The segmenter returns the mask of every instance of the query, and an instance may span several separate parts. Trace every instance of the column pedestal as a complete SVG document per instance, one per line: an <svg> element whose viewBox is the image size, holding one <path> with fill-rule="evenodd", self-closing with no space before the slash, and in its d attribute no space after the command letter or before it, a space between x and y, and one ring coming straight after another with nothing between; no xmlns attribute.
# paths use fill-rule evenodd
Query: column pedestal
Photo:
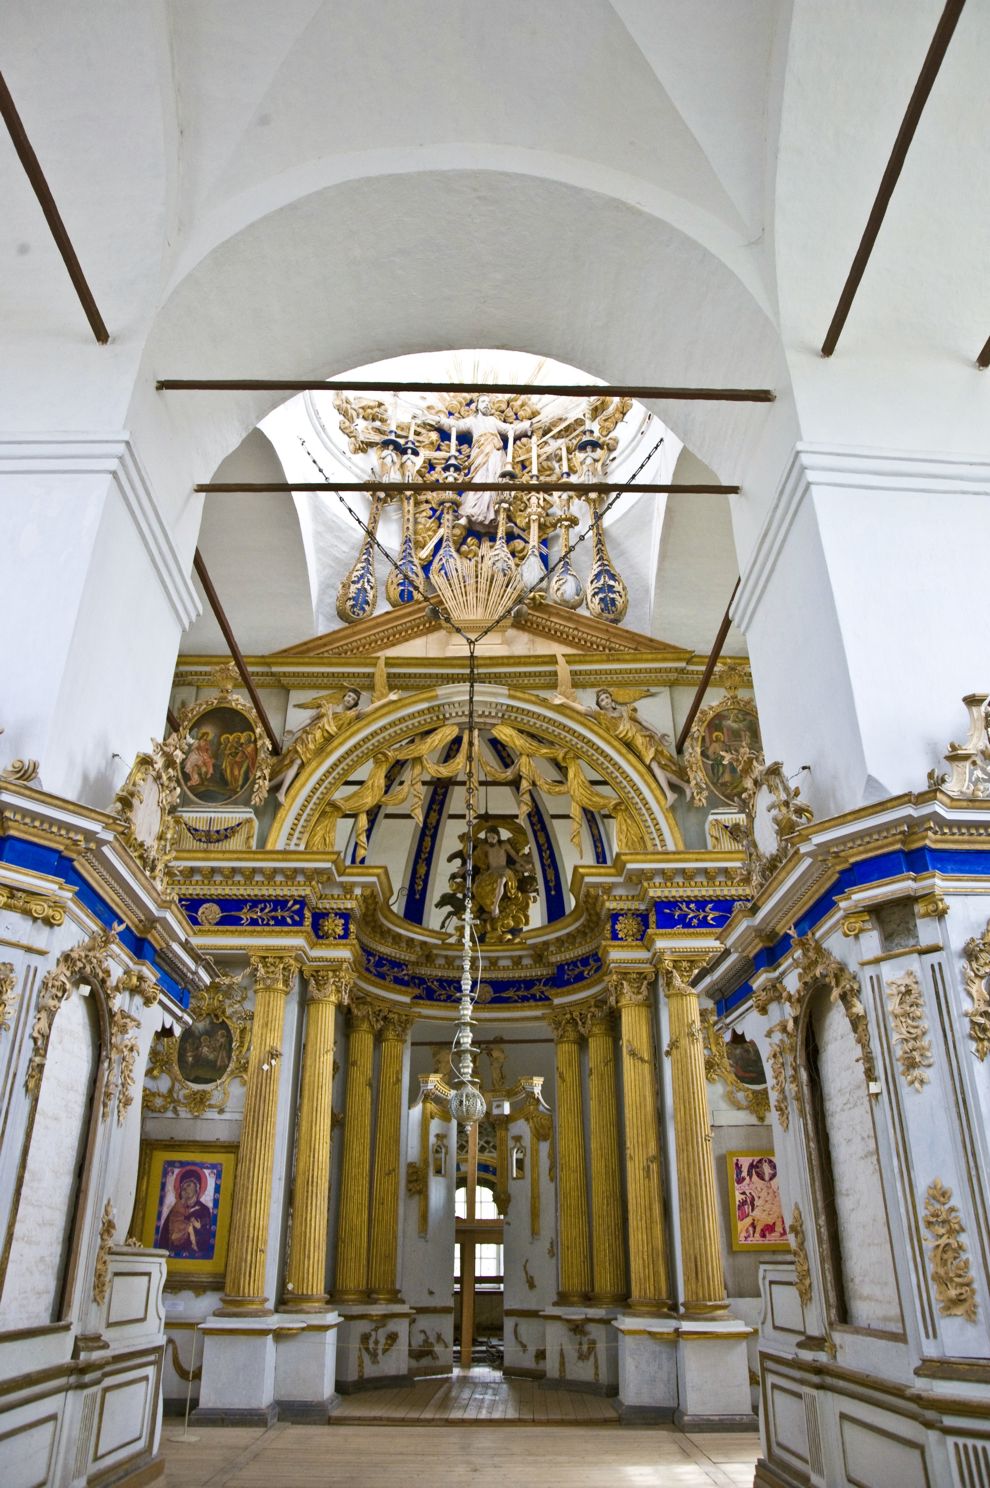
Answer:
<svg viewBox="0 0 990 1488"><path fill-rule="evenodd" d="M199 1405L191 1418L196 1424L270 1426L278 1419L275 1399L276 1344L274 1334L279 1322L275 1314L262 1317L227 1317L215 1314L199 1327L204 1339Z"/></svg>
<svg viewBox="0 0 990 1488"><path fill-rule="evenodd" d="M551 1307L541 1313L546 1330L546 1374L541 1383L544 1388L560 1388L610 1396L618 1393L618 1336L612 1325L616 1312L608 1309Z"/></svg>
<svg viewBox="0 0 990 1488"><path fill-rule="evenodd" d="M620 1419L627 1424L650 1424L672 1422L678 1405L677 1320L672 1317L647 1316L639 1314L620 1313L612 1323L618 1339L618 1407Z"/></svg>
<svg viewBox="0 0 990 1488"><path fill-rule="evenodd" d="M319 1424L324 1424L337 1398L335 1391L337 1337L340 1315L333 1310L320 1314L308 1313L303 1317L295 1313L281 1315L276 1331L275 1396L279 1420Z"/></svg>
<svg viewBox="0 0 990 1488"><path fill-rule="evenodd" d="M409 1370L409 1334L415 1310L402 1304L361 1304L357 1306L341 1305L338 1310L341 1318L337 1339L336 1388L345 1395L364 1389L409 1385L413 1382Z"/></svg>
<svg viewBox="0 0 990 1488"><path fill-rule="evenodd" d="M753 1330L741 1321L723 1318L716 1321L693 1320L679 1325L676 1352L677 1364L678 1406L674 1415L675 1425L686 1430L755 1430L757 1423L753 1413L748 1371L747 1342Z"/></svg>

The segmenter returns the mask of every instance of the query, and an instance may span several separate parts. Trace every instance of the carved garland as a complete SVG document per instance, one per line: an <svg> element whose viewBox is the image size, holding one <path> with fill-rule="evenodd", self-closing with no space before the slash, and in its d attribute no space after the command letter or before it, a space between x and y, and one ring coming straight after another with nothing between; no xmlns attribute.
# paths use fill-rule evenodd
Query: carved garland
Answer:
<svg viewBox="0 0 990 1488"><path fill-rule="evenodd" d="M977 1315L977 1297L968 1257L961 1239L964 1229L958 1207L951 1203L952 1191L937 1178L928 1185L924 1211L924 1227L932 1238L929 1243L931 1274L940 1313L945 1316L960 1316L975 1323Z"/></svg>
<svg viewBox="0 0 990 1488"><path fill-rule="evenodd" d="M774 1108L782 1130L787 1131L789 1127L790 1113L788 1101L788 1090L797 1099L797 1080L796 1061L797 1043L796 1026L793 1017L788 1017L769 1027L768 1034L770 1040L768 1048Z"/></svg>
<svg viewBox="0 0 990 1488"><path fill-rule="evenodd" d="M795 1202L790 1223L790 1238L795 1260L795 1284L801 1303L806 1307L810 1304L812 1297L812 1287L810 1267L808 1259L803 1218L799 1207Z"/></svg>
<svg viewBox="0 0 990 1488"><path fill-rule="evenodd" d="M964 1013L969 1023L969 1036L978 1059L983 1062L990 1051L990 994L987 989L990 976L990 922L980 938L970 938L964 948L964 982L973 1005Z"/></svg>
<svg viewBox="0 0 990 1488"><path fill-rule="evenodd" d="M925 1018L921 982L912 969L887 982L885 988L894 1036L896 1055L904 1082L919 1092L928 1082L929 1077L926 1071L934 1062Z"/></svg>
<svg viewBox="0 0 990 1488"><path fill-rule="evenodd" d="M95 1302L100 1305L104 1303L109 1289L110 1273L109 1259L116 1223L114 1210L111 1200L107 1199L103 1212L99 1233L99 1245L95 1264L92 1294Z"/></svg>
<svg viewBox="0 0 990 1488"><path fill-rule="evenodd" d="M13 964L9 962L0 962L0 1032L10 1031L10 1021L16 1006L17 1000L15 992L16 982L16 974Z"/></svg>

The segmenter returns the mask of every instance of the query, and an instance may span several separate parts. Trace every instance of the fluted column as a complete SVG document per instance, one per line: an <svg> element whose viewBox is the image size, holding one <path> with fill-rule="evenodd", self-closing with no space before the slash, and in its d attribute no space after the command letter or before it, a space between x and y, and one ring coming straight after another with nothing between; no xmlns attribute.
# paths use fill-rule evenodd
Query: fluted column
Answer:
<svg viewBox="0 0 990 1488"><path fill-rule="evenodd" d="M286 1001L295 981L295 963L292 957L253 956L250 962L255 988L252 1037L246 1080L246 1091L231 1219L225 1287L218 1312L225 1314L261 1315L270 1311L264 1289L274 1166L280 1063Z"/></svg>
<svg viewBox="0 0 990 1488"><path fill-rule="evenodd" d="M307 970L306 1030L299 1107L299 1125L289 1258L286 1274L284 1307L295 1310L322 1310L328 1302L325 1287L331 1152L331 1105L336 1007L346 1003L352 978L349 967L315 967Z"/></svg>
<svg viewBox="0 0 990 1488"><path fill-rule="evenodd" d="M669 1048L674 1117L685 1313L709 1315L726 1311L727 1303L718 1226L715 1180L711 1146L711 1131L698 996L674 964L667 963L664 978L670 1030Z"/></svg>
<svg viewBox="0 0 990 1488"><path fill-rule="evenodd" d="M609 998L619 1010L624 1100L626 1189L629 1244L630 1287L629 1310L655 1314L670 1312L669 1277L660 1177L660 1145L657 1100L658 1087L649 994L656 978L652 968L633 968L614 973L609 980Z"/></svg>
<svg viewBox="0 0 990 1488"><path fill-rule="evenodd" d="M374 1300L390 1301L399 1298L397 1280L399 1186L402 1169L400 1149L401 1125L405 1096L403 1073L405 1047L412 1021L408 1015L390 1011L384 1015L381 1025L381 1052L371 1214L371 1231L369 1277L369 1293Z"/></svg>
<svg viewBox="0 0 990 1488"><path fill-rule="evenodd" d="M349 1022L350 1032L345 1107L343 1155L337 1241L334 1296L338 1302L359 1301L367 1297L369 1230L369 1195L371 1168L371 1129L374 1038L374 1010L366 998L352 999Z"/></svg>
<svg viewBox="0 0 990 1488"><path fill-rule="evenodd" d="M605 1003L598 1003L584 1013L583 1023L588 1039L591 1158L592 1299L598 1306L610 1306L624 1301L628 1291L620 1171L619 1135L614 1041L615 1023L611 1010Z"/></svg>
<svg viewBox="0 0 990 1488"><path fill-rule="evenodd" d="M584 1302L591 1289L591 1274L580 1049L581 1033L575 1018L569 1012L551 1015L556 1044L558 1209L559 1215L558 1240L559 1304L568 1305Z"/></svg>

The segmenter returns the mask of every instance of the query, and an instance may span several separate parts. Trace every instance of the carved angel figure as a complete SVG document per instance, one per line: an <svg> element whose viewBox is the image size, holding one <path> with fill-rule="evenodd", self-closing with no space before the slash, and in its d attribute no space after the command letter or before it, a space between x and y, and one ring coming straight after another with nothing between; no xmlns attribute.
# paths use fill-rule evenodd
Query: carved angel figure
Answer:
<svg viewBox="0 0 990 1488"><path fill-rule="evenodd" d="M579 702L571 683L566 665L561 659L558 669L558 690L550 701L573 709L593 718L608 732L626 744L648 767L661 786L668 808L675 800L670 778L687 793L687 785L681 777L680 768L674 755L670 736L661 733L639 716L635 703L652 694L646 689L625 688L621 689L599 688L594 707Z"/></svg>
<svg viewBox="0 0 990 1488"><path fill-rule="evenodd" d="M301 709L312 714L310 721L291 733L283 744L283 749L273 767L272 783L280 783L276 798L282 805L294 780L305 763L316 756L321 750L346 724L359 718L367 710L360 708L361 694L357 688L348 688L341 692L333 692L313 699Z"/></svg>

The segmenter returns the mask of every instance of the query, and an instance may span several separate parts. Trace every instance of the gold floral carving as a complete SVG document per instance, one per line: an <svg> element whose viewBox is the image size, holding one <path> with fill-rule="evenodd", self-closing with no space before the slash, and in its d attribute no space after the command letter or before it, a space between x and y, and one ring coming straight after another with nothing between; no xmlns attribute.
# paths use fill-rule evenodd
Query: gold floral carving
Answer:
<svg viewBox="0 0 990 1488"><path fill-rule="evenodd" d="M990 922L980 938L970 938L964 947L964 982L972 1004L965 1014L969 1023L969 1035L978 1059L983 1062L990 1051L990 993L987 988L990 975Z"/></svg>
<svg viewBox="0 0 990 1488"><path fill-rule="evenodd" d="M102 1119L108 1118L115 1096L117 1099L117 1124L121 1125L133 1100L133 1073L139 1049L137 1036L140 1020L120 1007L114 1007L110 1022L110 1041L107 1076L104 1084L102 1100Z"/></svg>
<svg viewBox="0 0 990 1488"><path fill-rule="evenodd" d="M931 1239L929 1243L931 1273L939 1310L943 1316L959 1316L975 1323L977 1315L977 1297L969 1261L962 1239L964 1229L958 1207L951 1203L952 1191L936 1178L927 1187L923 1224Z"/></svg>
<svg viewBox="0 0 990 1488"><path fill-rule="evenodd" d="M65 915L64 905L59 899L28 891L18 890L8 886L0 886L0 912L15 913L52 926L58 926L64 923Z"/></svg>
<svg viewBox="0 0 990 1488"><path fill-rule="evenodd" d="M774 1107L781 1127L785 1131L789 1129L790 1113L788 1098L788 1086L795 1099L797 1094L796 1055L797 1043L796 1026L793 1018L788 1017L768 1028L769 1041L768 1051Z"/></svg>
<svg viewBox="0 0 990 1488"><path fill-rule="evenodd" d="M172 813L181 796L179 771L183 741L181 734L174 734L163 744L153 740L150 753L142 752L137 755L126 780L116 795L112 810L122 826L121 840L153 880L160 882L174 851L175 830Z"/></svg>
<svg viewBox="0 0 990 1488"><path fill-rule="evenodd" d="M229 1101L233 1082L246 1080L252 1021L246 1006L246 991L240 978L221 977L192 995L189 1011L193 1024L208 1022L225 1023L231 1031L232 1051L229 1067L214 1081L202 1085L189 1083L183 1076L178 1065L179 1038L156 1038L152 1043L147 1066L144 1095L144 1109L153 1114L169 1112L201 1116L208 1112L223 1113Z"/></svg>
<svg viewBox="0 0 990 1488"><path fill-rule="evenodd" d="M750 1111L757 1121L764 1121L770 1109L770 1098L766 1087L749 1086L739 1079L728 1057L725 1040L719 1026L715 1009L703 1009L700 1015L705 1057L705 1075L710 1084L720 1080L725 1084L727 1097L731 1105L737 1109Z"/></svg>
<svg viewBox="0 0 990 1488"><path fill-rule="evenodd" d="M810 1304L812 1296L812 1286L810 1268L807 1253L803 1218L799 1207L795 1202L790 1223L790 1238L795 1260L795 1283L800 1301L806 1307Z"/></svg>
<svg viewBox="0 0 990 1488"><path fill-rule="evenodd" d="M110 1250L116 1225L114 1210L111 1200L107 1199L103 1212L99 1232L99 1243L95 1265L92 1294L95 1302L100 1305L104 1304L109 1289L110 1273Z"/></svg>
<svg viewBox="0 0 990 1488"><path fill-rule="evenodd" d="M752 1000L755 1011L762 1016L768 1016L770 1007L775 1003L789 1004L789 993L783 982L778 979L772 979L753 991Z"/></svg>
<svg viewBox="0 0 990 1488"><path fill-rule="evenodd" d="M815 984L823 983L828 987L831 1001L840 1003L846 1013L859 1049L865 1079L870 1083L876 1080L876 1066L870 1042L866 1011L860 996L859 978L819 942L811 931L803 936L795 936L792 945L792 953L797 969L802 996L806 996Z"/></svg>
<svg viewBox="0 0 990 1488"><path fill-rule="evenodd" d="M9 962L0 962L0 1032L10 1031L10 1019L16 1005L15 989L16 985L16 974L13 964Z"/></svg>
<svg viewBox="0 0 990 1488"><path fill-rule="evenodd" d="M929 1077L925 1070L934 1063L924 1015L924 1006L921 983L914 970L908 970L902 975L887 982L885 988L895 1042L897 1059L905 1082L919 1092L928 1082Z"/></svg>
<svg viewBox="0 0 990 1488"><path fill-rule="evenodd" d="M42 981L31 1036L33 1046L25 1078L25 1087L29 1095L36 1095L41 1084L52 1026L56 1014L80 981L94 982L102 989L107 1000L111 1002L108 952L115 943L115 932L122 927L118 924L112 928L100 930L86 940L63 953Z"/></svg>

